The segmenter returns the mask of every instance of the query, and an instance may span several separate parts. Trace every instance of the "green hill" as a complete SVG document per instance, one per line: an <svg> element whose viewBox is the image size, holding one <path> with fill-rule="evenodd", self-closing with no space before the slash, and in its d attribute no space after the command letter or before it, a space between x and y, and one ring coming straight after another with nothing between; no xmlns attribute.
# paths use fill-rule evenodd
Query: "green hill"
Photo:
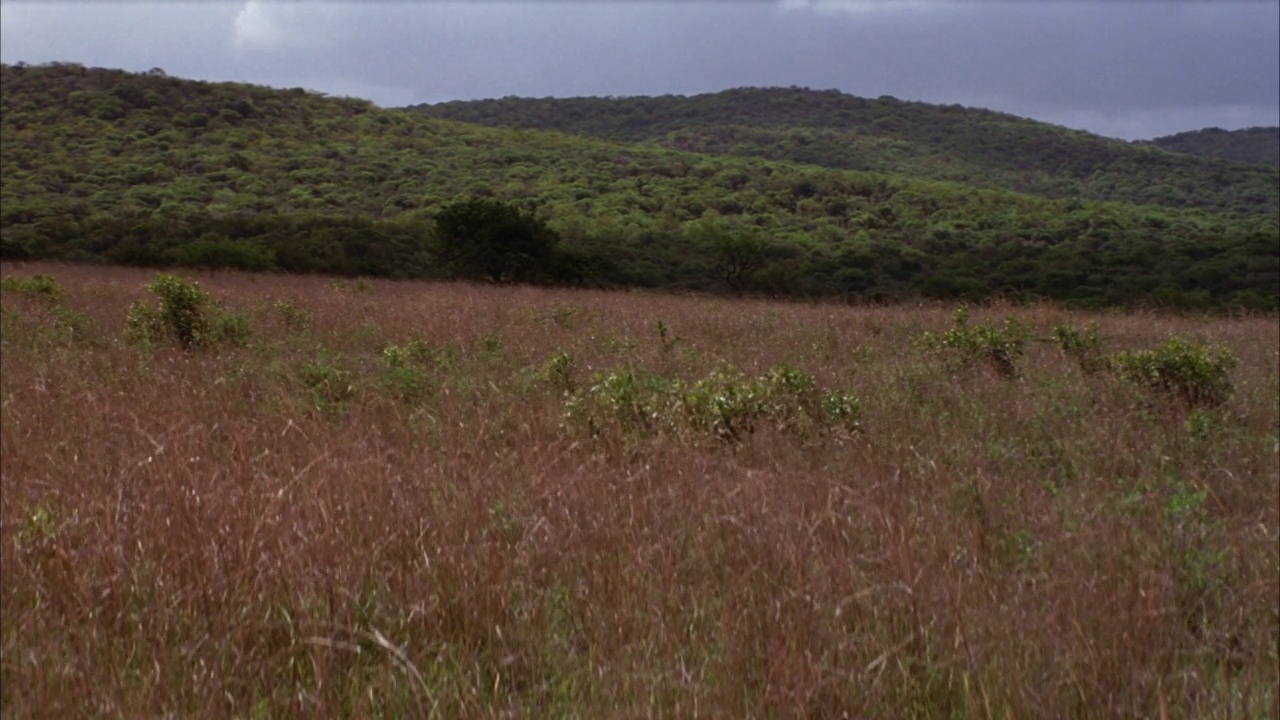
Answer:
<svg viewBox="0 0 1280 720"><path fill-rule="evenodd" d="M1274 307L1280 285L1280 232L1276 216L1227 214L1165 207L1050 199L964 185L742 157L709 155L532 130L491 129L304 91L182 80L155 71L143 74L58 64L0 67L0 253L3 257L437 278L447 273L428 250L435 215L459 199L485 198L531 208L560 235L559 248L572 265L560 281L714 291L732 289L792 296L842 296L850 299L1038 297L1085 305L1148 303Z"/></svg>
<svg viewBox="0 0 1280 720"><path fill-rule="evenodd" d="M1218 128L1210 128L1161 137L1147 142L1165 150L1242 163L1249 163L1275 167L1280 166L1280 127L1254 127L1245 129L1229 131Z"/></svg>
<svg viewBox="0 0 1280 720"><path fill-rule="evenodd" d="M409 109L434 117L501 127L553 130L626 142L643 142L676 149L777 160L950 181L1059 198L1069 197L1266 214L1280 213L1280 177L1275 168L1243 168L1216 160L1164 152L1153 146L1133 144L987 110L902 101L887 96L873 101L842 93L795 88L744 88L694 96L544 99L514 98L418 105Z"/></svg>

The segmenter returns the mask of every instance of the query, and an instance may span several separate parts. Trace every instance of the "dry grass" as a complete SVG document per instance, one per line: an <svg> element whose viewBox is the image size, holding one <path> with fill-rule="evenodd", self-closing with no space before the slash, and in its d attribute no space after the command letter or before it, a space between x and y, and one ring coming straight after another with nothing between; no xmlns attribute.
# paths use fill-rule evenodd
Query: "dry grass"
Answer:
<svg viewBox="0 0 1280 720"><path fill-rule="evenodd" d="M1053 324L1097 320L1111 350L1152 347L1174 333L1224 344L1241 360L1226 407L1198 413L1105 374L1085 375L1050 342L1031 343L1016 381L981 366L952 373L912 345L919 332L949 327L951 307L879 309L571 291L218 274L196 277L217 298L248 315L257 333L247 346L191 353L124 343L124 317L153 275L128 269L6 264L4 275L54 274L74 315L6 289L2 338L0 680L4 717L1163 718L1278 717L1280 623L1280 333L1275 318L1204 319L1141 315L1076 315L1046 307L976 309L975 323L1016 316L1046 338ZM863 432L789 432L765 425L739 445L686 433L588 433L565 422L565 393L538 372L558 352L572 353L582 383L596 371L627 366L694 381L729 363L753 376L784 362L861 399ZM440 351L405 399L393 392L381 350L420 338Z"/></svg>

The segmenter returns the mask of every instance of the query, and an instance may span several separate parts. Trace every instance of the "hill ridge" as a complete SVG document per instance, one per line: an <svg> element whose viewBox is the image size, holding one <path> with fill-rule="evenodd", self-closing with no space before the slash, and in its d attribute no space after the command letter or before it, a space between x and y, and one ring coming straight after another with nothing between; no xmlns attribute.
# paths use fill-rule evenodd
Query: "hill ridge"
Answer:
<svg viewBox="0 0 1280 720"><path fill-rule="evenodd" d="M412 105L406 109L436 117L499 127L538 129L724 155L794 161L838 169L854 169L1030 193L1052 198L1075 198L1271 214L1280 211L1280 172L1271 167L1243 167L1221 160L1168 152L1154 145L1131 143L988 109L899 100L889 95L873 100L834 90L747 87L687 96L582 97L572 98L507 98Z"/></svg>
<svg viewBox="0 0 1280 720"><path fill-rule="evenodd" d="M1094 306L1146 302L1193 307L1229 304L1274 308L1280 282L1277 217L1038 196L963 184L722 154L680 152L652 142L630 144L545 131L489 128L296 89L283 90L62 64L0 68L0 257L413 277L445 277L428 244L438 212L461 199L486 198L527 208L549 223L576 264L566 277L603 285L869 299L1023 297ZM1229 177L1237 165L1217 163Z"/></svg>

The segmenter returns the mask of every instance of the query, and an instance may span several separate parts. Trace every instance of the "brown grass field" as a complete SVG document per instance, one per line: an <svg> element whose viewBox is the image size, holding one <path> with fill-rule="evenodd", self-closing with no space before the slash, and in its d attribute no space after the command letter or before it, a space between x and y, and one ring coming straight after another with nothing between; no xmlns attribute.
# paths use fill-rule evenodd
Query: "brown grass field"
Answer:
<svg viewBox="0 0 1280 720"><path fill-rule="evenodd" d="M951 328L953 306L875 308L594 291L223 274L186 275L253 327L247 342L193 351L126 341L126 316L156 273L140 269L5 263L5 279L51 274L66 293L60 303L8 287L3 292L0 459L0 708L5 718L1280 718L1280 328L1275 317L1202 318L1142 313L1073 313L1047 306L974 308L971 324L1018 320L1033 333L1013 379L984 362L961 367L916 342L922 332ZM727 438L679 417L609 415L609 398L598 394L592 420L568 410L607 371L628 368L691 383L731 366L754 378L783 363L858 401L860 428L800 415L766 415ZM1226 404L1202 408L1107 372L1087 373L1050 338L1054 325L1098 323L1107 352L1152 348L1174 335L1227 347L1239 360ZM417 340L431 352L395 370L384 349Z"/></svg>

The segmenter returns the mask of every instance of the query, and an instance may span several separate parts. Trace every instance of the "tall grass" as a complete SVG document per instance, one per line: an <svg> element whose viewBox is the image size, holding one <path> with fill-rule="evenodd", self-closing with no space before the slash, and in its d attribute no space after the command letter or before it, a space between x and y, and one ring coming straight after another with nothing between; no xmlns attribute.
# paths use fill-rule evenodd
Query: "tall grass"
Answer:
<svg viewBox="0 0 1280 720"><path fill-rule="evenodd" d="M1032 335L1016 369L943 362L916 341L951 327L953 307L877 308L369 280L360 291L320 278L208 274L189 277L254 328L246 342L193 351L126 341L126 315L154 277L140 270L5 264L5 277L54 276L62 291L52 300L4 286L0 384L0 707L5 717L1158 718L1277 717L1280 631L1280 334L1275 317L1212 319L1130 314L1071 314L1047 307L973 309L971 323L997 326L1012 317ZM859 429L804 432L764 421L732 443L695 433L636 433L608 425L585 431L567 413L573 392L597 374L624 370L694 383L730 368L752 378L784 365L811 375L816 386L857 399ZM1052 340L1052 328L1092 322L1111 352L1153 349L1174 335L1218 344L1236 356L1231 397L1207 409L1110 373L1086 372Z"/></svg>

